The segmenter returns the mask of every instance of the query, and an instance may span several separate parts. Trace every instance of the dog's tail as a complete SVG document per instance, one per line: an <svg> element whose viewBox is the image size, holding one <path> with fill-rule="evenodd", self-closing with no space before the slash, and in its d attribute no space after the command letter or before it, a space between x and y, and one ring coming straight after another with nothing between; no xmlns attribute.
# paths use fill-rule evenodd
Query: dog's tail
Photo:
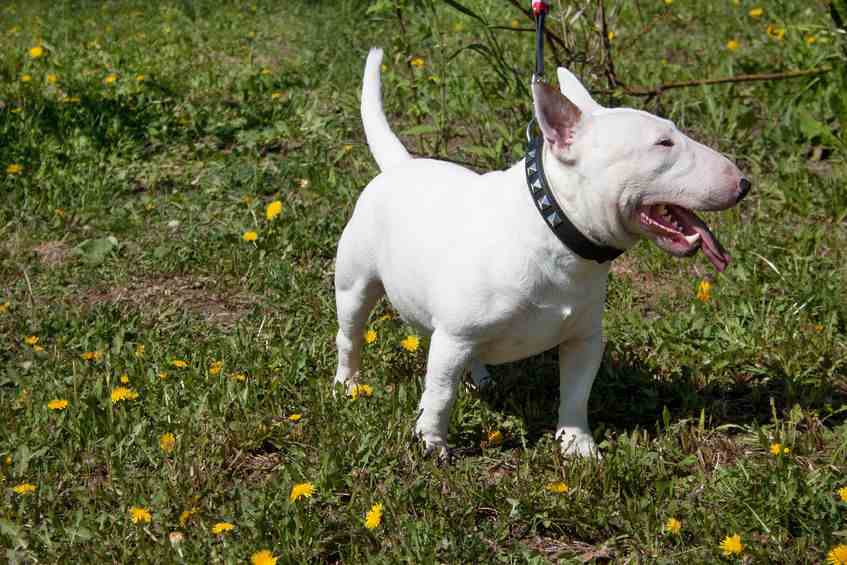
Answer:
<svg viewBox="0 0 847 565"><path fill-rule="evenodd" d="M397 164L411 159L410 155L398 138L392 131L388 123L382 106L380 76L383 53L382 49L372 48L368 55L364 74L361 103L361 113L365 132L369 147L379 167L383 171Z"/></svg>

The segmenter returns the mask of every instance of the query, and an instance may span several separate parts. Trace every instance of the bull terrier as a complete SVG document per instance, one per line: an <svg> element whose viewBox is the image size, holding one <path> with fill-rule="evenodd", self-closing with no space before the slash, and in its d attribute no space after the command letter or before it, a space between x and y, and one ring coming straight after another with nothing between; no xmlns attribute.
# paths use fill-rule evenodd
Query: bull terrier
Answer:
<svg viewBox="0 0 847 565"><path fill-rule="evenodd" d="M360 110L369 147L381 171L364 189L338 243L335 276L338 366L333 382L352 387L358 382L364 329L371 309L384 294L406 322L430 337L425 383L414 432L430 451L448 457L447 430L459 380L467 368L480 386L489 378L485 366L520 360L558 346L560 390L556 436L565 455L599 455L588 425L586 404L603 355L602 322L610 263L609 256L585 258L578 242L563 241L556 229L564 218L587 247L621 252L645 237L673 256L684 257L701 250L718 271L723 271L731 259L704 222L692 212L724 210L742 200L751 184L728 158L682 134L672 122L637 109L601 107L569 70L558 68L560 90L533 80L534 115L543 139L537 153L506 170L480 174L448 162L411 156L391 129L383 112L380 81L381 49L371 49L366 61Z"/></svg>

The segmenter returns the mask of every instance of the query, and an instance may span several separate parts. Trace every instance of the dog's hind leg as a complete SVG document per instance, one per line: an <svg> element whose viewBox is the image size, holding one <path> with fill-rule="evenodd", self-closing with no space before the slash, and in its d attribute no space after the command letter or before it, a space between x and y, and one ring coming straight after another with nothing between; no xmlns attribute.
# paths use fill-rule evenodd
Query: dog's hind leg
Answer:
<svg viewBox="0 0 847 565"><path fill-rule="evenodd" d="M338 364L334 383L349 386L356 383L358 379L361 359L361 351L365 328L369 314L384 292L381 282L377 279L358 279L349 284L345 284L336 277L336 303L339 328L336 338L336 343L338 355Z"/></svg>
<svg viewBox="0 0 847 565"><path fill-rule="evenodd" d="M471 378L475 388L479 391L481 391L488 387L491 383L491 376L485 365L478 359L474 358L471 362L470 368Z"/></svg>

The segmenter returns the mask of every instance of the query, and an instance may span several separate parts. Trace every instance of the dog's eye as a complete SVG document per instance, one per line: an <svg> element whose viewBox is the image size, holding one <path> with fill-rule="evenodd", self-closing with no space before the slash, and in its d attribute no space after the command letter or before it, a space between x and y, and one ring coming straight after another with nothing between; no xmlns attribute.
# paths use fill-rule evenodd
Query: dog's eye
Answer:
<svg viewBox="0 0 847 565"><path fill-rule="evenodd" d="M655 143L658 145L666 147L673 147L674 145L673 141L668 138L664 138Z"/></svg>

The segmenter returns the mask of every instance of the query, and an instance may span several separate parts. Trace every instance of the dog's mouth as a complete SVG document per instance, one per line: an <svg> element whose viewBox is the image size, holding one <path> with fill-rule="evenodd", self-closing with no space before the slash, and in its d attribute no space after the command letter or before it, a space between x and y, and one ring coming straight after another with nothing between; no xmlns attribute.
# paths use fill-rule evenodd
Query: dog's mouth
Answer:
<svg viewBox="0 0 847 565"><path fill-rule="evenodd" d="M655 204L640 207L638 216L640 225L656 244L671 255L679 257L685 257L693 255L700 249L719 272L723 271L730 261L730 257L704 222L691 211L678 205L668 204Z"/></svg>

